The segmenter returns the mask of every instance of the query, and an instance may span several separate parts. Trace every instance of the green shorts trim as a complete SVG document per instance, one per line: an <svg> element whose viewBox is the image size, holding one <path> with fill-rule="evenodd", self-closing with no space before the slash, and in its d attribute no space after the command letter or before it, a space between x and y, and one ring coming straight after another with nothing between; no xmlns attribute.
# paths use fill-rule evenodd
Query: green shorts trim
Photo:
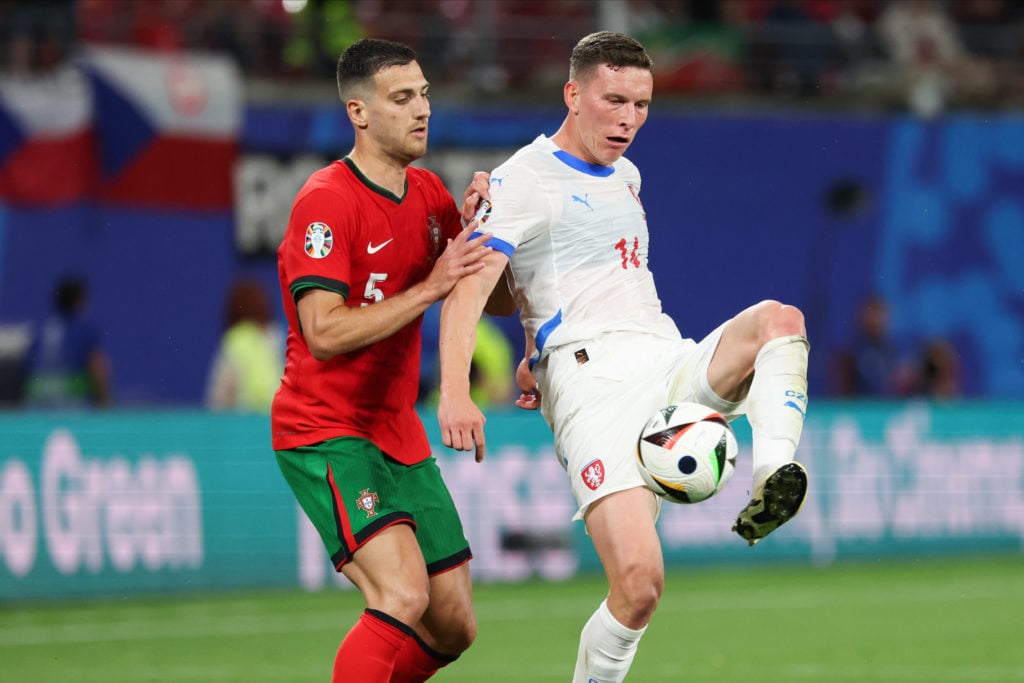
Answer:
<svg viewBox="0 0 1024 683"><path fill-rule="evenodd" d="M405 465L387 456L371 442L363 438L345 436L294 449L276 451L276 458L281 471L303 510L318 532L336 569L340 571L358 549L377 534L395 524L408 524L413 527L430 575L441 573L467 562L472 556L456 508L433 457L412 465Z"/></svg>

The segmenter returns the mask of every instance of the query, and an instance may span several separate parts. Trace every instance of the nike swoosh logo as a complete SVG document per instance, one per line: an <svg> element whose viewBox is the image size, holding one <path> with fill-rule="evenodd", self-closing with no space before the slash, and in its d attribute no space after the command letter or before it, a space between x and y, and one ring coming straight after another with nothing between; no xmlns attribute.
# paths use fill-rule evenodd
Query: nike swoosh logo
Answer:
<svg viewBox="0 0 1024 683"><path fill-rule="evenodd" d="M367 250L367 254L375 254L391 242L392 242L394 238L392 238L376 246L371 243L373 242L368 243Z"/></svg>

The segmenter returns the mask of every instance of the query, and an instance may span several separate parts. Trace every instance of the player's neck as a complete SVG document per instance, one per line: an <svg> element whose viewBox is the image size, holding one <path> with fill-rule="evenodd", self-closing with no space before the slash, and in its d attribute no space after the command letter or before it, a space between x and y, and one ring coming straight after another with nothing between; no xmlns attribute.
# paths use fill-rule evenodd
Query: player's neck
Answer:
<svg viewBox="0 0 1024 683"><path fill-rule="evenodd" d="M562 151L583 162L595 166L601 166L605 165L588 154L585 147L580 143L578 138L579 134L577 129L572 125L571 121L567 119L555 134L551 136L550 140Z"/></svg>
<svg viewBox="0 0 1024 683"><path fill-rule="evenodd" d="M402 197L405 191L406 183L406 171L408 164L402 163L390 158L362 153L357 149L353 149L347 156L365 177L378 186L392 193L397 197Z"/></svg>
<svg viewBox="0 0 1024 683"><path fill-rule="evenodd" d="M571 133L569 129L569 122L565 121L561 126L550 138L553 143L563 151L576 156L573 147Z"/></svg>

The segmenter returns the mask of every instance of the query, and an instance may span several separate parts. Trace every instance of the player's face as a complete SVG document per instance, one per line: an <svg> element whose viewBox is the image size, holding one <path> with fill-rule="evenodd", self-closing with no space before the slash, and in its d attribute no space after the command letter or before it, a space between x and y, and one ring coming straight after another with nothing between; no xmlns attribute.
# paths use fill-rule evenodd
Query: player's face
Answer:
<svg viewBox="0 0 1024 683"><path fill-rule="evenodd" d="M405 65L390 67L376 74L374 81L376 86L374 94L367 104L368 112L369 132L379 148L386 155L406 165L423 156L427 151L428 121L431 112L428 97L429 85L416 61Z"/></svg>
<svg viewBox="0 0 1024 683"><path fill-rule="evenodd" d="M583 80L575 82L575 92L571 81L566 87L570 110L576 121L575 150L566 150L587 162L607 166L618 160L630 146L637 132L646 121L653 90L653 76L649 70L636 67L612 67L603 65L589 72Z"/></svg>

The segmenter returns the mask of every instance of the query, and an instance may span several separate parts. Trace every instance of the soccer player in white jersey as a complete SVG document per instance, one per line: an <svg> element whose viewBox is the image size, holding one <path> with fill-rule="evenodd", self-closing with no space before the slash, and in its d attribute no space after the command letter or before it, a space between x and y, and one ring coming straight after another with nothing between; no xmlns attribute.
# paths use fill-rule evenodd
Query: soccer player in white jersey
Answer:
<svg viewBox="0 0 1024 683"><path fill-rule="evenodd" d="M442 376L438 416L444 445L485 455L484 414L471 402L469 375L476 321L504 271L527 335L527 354L517 373L524 408L539 407L553 431L557 451L579 505L576 519L583 519L608 578L609 592L582 630L573 683L609 683L623 681L664 588L664 563L655 526L659 501L642 482L636 460L636 441L643 424L655 411L673 402L692 401L712 407L730 419L745 413L753 431L753 497L732 528L752 545L796 514L807 492L807 474L794 459L806 408L808 343L802 314L797 308L767 299L740 312L699 342L683 337L663 310L648 266L649 242L638 169L622 156L645 121L652 96L651 60L642 45L622 33L600 32L584 37L572 51L569 78L562 94L569 113L553 137L540 136L491 173L490 202L478 214L481 229L493 233L483 269L460 280L443 305L440 344Z"/></svg>

